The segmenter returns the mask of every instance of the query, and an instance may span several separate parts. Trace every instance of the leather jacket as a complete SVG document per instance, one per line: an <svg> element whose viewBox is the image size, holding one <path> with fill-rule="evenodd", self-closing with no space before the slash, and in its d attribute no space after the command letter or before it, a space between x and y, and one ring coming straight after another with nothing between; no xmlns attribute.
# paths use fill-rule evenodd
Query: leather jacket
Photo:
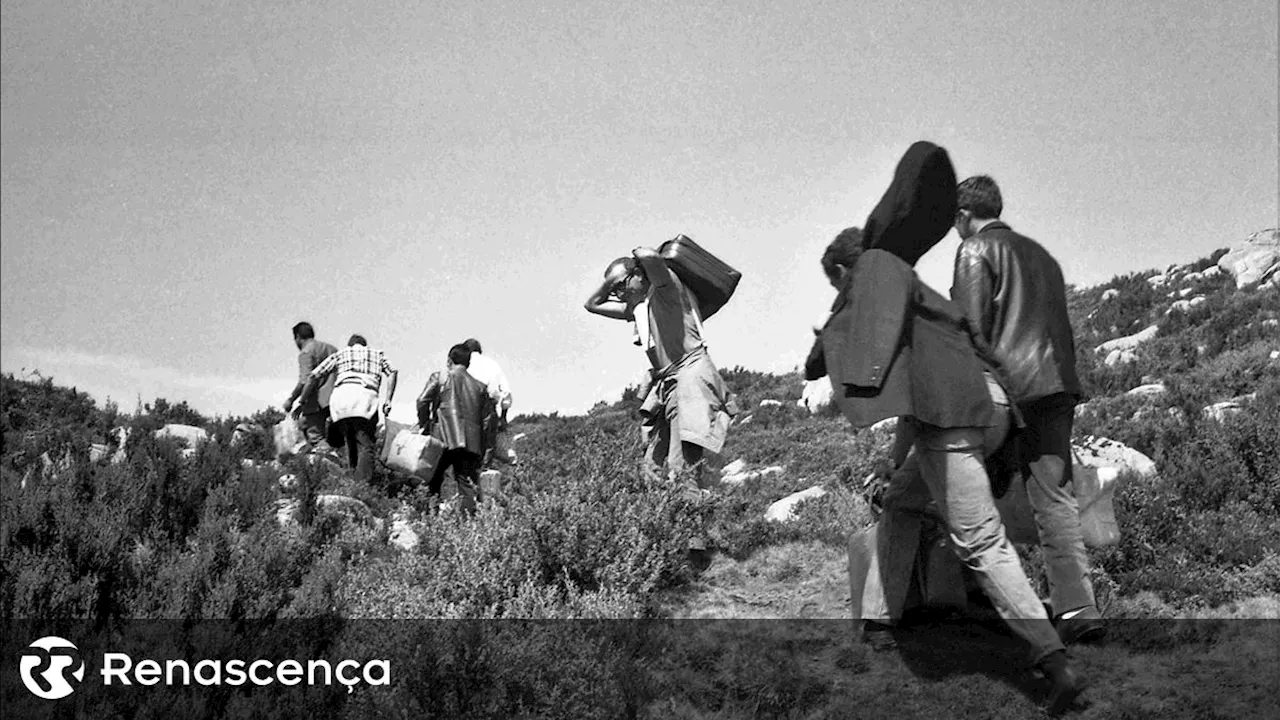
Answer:
<svg viewBox="0 0 1280 720"><path fill-rule="evenodd" d="M446 373L437 372L432 374L417 401L419 421L424 430L444 443L447 449L463 449L481 456L490 445L490 437L494 429L496 416L494 403L485 385L471 376L463 366L455 366Z"/></svg>
<svg viewBox="0 0 1280 720"><path fill-rule="evenodd" d="M1064 279L1059 265L1040 244L1013 231L1003 222L995 221L961 244L957 252L951 298L966 315L973 331L987 344L999 365L1008 393L1015 404L1024 405L1058 393L1065 393L1079 400L1082 393L1075 366L1075 343L1067 311Z"/></svg>

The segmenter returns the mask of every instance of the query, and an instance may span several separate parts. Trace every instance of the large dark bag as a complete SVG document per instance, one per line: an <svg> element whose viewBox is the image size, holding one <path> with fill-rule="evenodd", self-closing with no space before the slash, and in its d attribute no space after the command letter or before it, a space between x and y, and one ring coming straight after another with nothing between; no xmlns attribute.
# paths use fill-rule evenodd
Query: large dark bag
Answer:
<svg viewBox="0 0 1280 720"><path fill-rule="evenodd" d="M741 278L741 273L725 263L686 236L680 235L666 242L659 249L659 253L679 279L691 290L698 301L701 318L705 320L713 315L726 304L733 294Z"/></svg>

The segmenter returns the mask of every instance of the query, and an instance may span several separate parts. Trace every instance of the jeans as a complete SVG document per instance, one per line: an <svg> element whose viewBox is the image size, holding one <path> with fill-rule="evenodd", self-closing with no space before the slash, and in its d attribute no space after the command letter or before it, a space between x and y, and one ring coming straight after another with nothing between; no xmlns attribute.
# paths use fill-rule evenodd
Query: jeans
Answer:
<svg viewBox="0 0 1280 720"><path fill-rule="evenodd" d="M1070 440L1074 418L1074 399L1060 393L1020 407L1027 425L1018 438L1024 457L1029 459L1030 472L1014 481L1024 481L1038 531L1050 588L1050 601L1055 615L1082 608L1095 608L1095 599L1088 573L1089 564L1082 537L1078 506L1069 475L1072 465Z"/></svg>
<svg viewBox="0 0 1280 720"><path fill-rule="evenodd" d="M1010 427L1009 404L1003 390L989 379L989 388L996 406L992 426L985 428L940 428L918 422L913 454L896 474L884 496L884 513L879 521L876 562L880 578L867 578L862 600L863 618L893 624L904 612L925 514L932 499L947 525L949 537L958 557L970 569L1002 620L1031 646L1033 663L1064 647L1023 569L1019 557L1007 537L993 498L984 460L1002 444Z"/></svg>

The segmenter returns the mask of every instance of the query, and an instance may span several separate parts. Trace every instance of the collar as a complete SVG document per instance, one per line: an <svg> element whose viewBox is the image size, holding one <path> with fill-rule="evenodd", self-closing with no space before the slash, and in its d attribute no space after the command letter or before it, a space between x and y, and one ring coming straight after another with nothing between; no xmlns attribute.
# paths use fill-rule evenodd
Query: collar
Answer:
<svg viewBox="0 0 1280 720"><path fill-rule="evenodd" d="M1009 225L998 219L997 219L984 226L975 235L983 233L992 230L997 230L1001 229L1006 230L1011 230Z"/></svg>

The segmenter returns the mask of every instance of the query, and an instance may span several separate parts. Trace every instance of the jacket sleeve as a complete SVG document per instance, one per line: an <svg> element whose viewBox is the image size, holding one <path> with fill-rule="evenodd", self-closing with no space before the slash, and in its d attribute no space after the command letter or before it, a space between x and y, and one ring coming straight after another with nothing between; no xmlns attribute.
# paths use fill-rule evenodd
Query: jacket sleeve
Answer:
<svg viewBox="0 0 1280 720"><path fill-rule="evenodd" d="M438 402L441 388L440 375L437 371L431 375L417 399L416 406L420 426L426 431L431 425L434 407Z"/></svg>
<svg viewBox="0 0 1280 720"><path fill-rule="evenodd" d="M982 340L990 345L994 321L994 308L992 303L994 294L994 277L987 259L970 243L962 243L957 252L951 291L952 300L962 311L974 330L978 332Z"/></svg>
<svg viewBox="0 0 1280 720"><path fill-rule="evenodd" d="M815 338L815 339L804 366L804 379L807 381L813 381L826 376L827 372L823 342L821 335Z"/></svg>

